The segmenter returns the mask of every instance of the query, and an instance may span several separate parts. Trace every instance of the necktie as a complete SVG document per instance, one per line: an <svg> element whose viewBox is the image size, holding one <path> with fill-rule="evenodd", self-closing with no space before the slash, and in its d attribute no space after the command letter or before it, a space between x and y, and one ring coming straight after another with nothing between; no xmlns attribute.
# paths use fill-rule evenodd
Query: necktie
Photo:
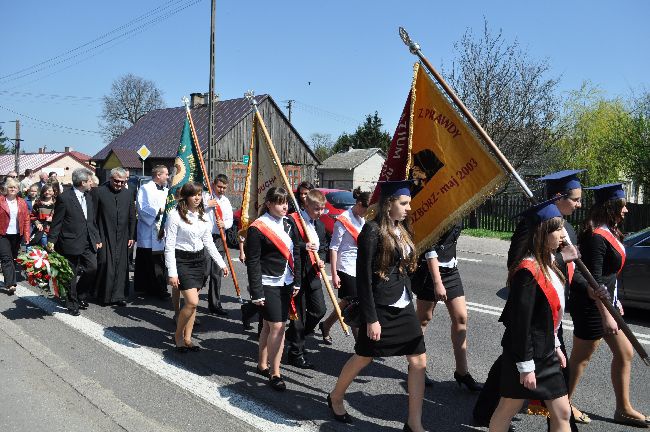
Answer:
<svg viewBox="0 0 650 432"><path fill-rule="evenodd" d="M164 190L164 185L162 185L156 184L157 191L158 190Z"/></svg>
<svg viewBox="0 0 650 432"><path fill-rule="evenodd" d="M79 194L79 198L83 213L84 213L84 218L88 219L87 218L87 213L86 194L84 193L80 195Z"/></svg>

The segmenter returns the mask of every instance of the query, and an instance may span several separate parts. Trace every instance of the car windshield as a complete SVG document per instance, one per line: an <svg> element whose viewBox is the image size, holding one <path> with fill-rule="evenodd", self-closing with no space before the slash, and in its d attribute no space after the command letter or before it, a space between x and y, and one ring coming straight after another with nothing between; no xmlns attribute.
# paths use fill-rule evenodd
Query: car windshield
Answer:
<svg viewBox="0 0 650 432"><path fill-rule="evenodd" d="M354 200L352 192L346 191L338 191L336 192L331 192L326 195L327 200L333 207L337 209L346 210L350 208L356 204L355 200Z"/></svg>
<svg viewBox="0 0 650 432"><path fill-rule="evenodd" d="M628 236L623 241L627 244L633 244L641 240L650 233L650 227L647 228L632 234Z"/></svg>

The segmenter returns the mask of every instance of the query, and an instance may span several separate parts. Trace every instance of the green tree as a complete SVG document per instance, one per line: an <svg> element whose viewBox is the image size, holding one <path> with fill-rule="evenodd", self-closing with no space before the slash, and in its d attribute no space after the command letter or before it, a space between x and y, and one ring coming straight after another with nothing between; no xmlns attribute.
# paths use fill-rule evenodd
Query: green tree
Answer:
<svg viewBox="0 0 650 432"><path fill-rule="evenodd" d="M562 124L564 135L557 144L558 155L557 162L557 168L583 168L587 170L586 176L588 184L599 184L620 181L627 170L627 159L629 151L629 137L632 124L632 117L621 99L606 99L601 90L589 83L584 83L579 90L571 92L566 103L565 112Z"/></svg>
<svg viewBox="0 0 650 432"><path fill-rule="evenodd" d="M333 143L332 138L330 134L316 133L310 134L311 147L314 153L320 162L322 162L330 156L331 156Z"/></svg>
<svg viewBox="0 0 650 432"><path fill-rule="evenodd" d="M375 113L367 115L364 123L357 127L357 130L352 134L343 133L337 140L332 149L332 153L336 153L347 150L349 147L357 149L380 148L386 153L390 145L391 139L390 133L382 129L383 123L376 110Z"/></svg>
<svg viewBox="0 0 650 432"><path fill-rule="evenodd" d="M628 131L627 143L629 151L626 158L626 173L629 179L633 180L637 186L642 186L644 191L645 202L650 202L650 92L645 92L643 95L632 102L632 111L630 125ZM638 193L638 188L630 192L634 194Z"/></svg>
<svg viewBox="0 0 650 432"><path fill-rule="evenodd" d="M10 149L11 148L7 147L8 139L4 134L4 130L3 132L1 125L0 127L0 154L5 154L10 153Z"/></svg>

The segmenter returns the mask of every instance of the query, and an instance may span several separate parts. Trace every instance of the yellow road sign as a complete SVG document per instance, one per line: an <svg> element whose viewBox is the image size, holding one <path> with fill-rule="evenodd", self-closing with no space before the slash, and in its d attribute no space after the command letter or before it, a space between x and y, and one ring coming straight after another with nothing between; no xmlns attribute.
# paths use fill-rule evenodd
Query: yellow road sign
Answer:
<svg viewBox="0 0 650 432"><path fill-rule="evenodd" d="M151 154L150 150L145 146L147 145L142 145L137 151L137 153L143 161Z"/></svg>

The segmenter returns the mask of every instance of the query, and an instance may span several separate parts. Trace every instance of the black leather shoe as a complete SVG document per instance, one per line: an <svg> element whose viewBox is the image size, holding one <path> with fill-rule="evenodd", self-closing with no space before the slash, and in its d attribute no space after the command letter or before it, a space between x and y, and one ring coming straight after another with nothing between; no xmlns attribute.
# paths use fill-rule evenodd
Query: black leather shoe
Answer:
<svg viewBox="0 0 650 432"><path fill-rule="evenodd" d="M87 301L83 300L79 300L79 309L85 310L89 307L89 303Z"/></svg>
<svg viewBox="0 0 650 432"><path fill-rule="evenodd" d="M469 372L464 375L461 375L454 371L454 377L460 388L463 383L467 388L468 390L476 392L482 390L483 385L476 382Z"/></svg>
<svg viewBox="0 0 650 432"><path fill-rule="evenodd" d="M162 291L157 294L157 297L162 300L166 300L170 298L171 296L172 295L168 292L166 291Z"/></svg>
<svg viewBox="0 0 650 432"><path fill-rule="evenodd" d="M269 380L269 384L271 388L277 391L285 391L286 389L286 385L283 379L279 376L271 376Z"/></svg>
<svg viewBox="0 0 650 432"><path fill-rule="evenodd" d="M122 300L115 303L115 305L119 307L123 307L127 306L127 302L124 300Z"/></svg>
<svg viewBox="0 0 650 432"><path fill-rule="evenodd" d="M425 387L431 387L434 385L435 381L429 376L428 371L425 371L425 377L424 381L425 383Z"/></svg>
<svg viewBox="0 0 650 432"><path fill-rule="evenodd" d="M222 307L218 307L210 310L211 313L220 316L228 316L228 312L224 309Z"/></svg>
<svg viewBox="0 0 650 432"><path fill-rule="evenodd" d="M300 357L295 357L291 358L291 356L288 360L288 364L295 367L302 369L314 369L314 364L311 363L305 360L306 359L302 356L298 356Z"/></svg>
<svg viewBox="0 0 650 432"><path fill-rule="evenodd" d="M69 308L68 311L69 314L73 316L79 316L80 314L80 313L79 309L73 308Z"/></svg>
<svg viewBox="0 0 650 432"><path fill-rule="evenodd" d="M327 400L327 401L330 412L336 421L343 423L349 424L353 423L352 417L346 412L344 414L340 415L335 413L333 409L331 398L331 397L328 393Z"/></svg>

